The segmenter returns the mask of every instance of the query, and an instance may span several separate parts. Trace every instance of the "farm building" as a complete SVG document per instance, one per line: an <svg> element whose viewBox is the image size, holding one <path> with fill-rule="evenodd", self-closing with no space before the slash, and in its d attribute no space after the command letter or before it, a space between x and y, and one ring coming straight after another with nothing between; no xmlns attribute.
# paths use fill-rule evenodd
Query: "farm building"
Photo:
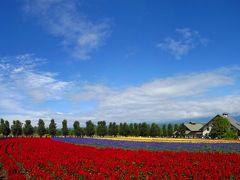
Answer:
<svg viewBox="0 0 240 180"><path fill-rule="evenodd" d="M205 136L210 133L210 132L212 128L212 123L219 117L220 117L224 118L228 120L230 124L232 129L238 132L239 135L240 129L240 122L239 122L232 117L227 114L228 113L224 113L221 115L217 115L210 120L209 122L205 124L201 123L193 123L195 122L184 123L185 132L185 136L189 138L200 138Z"/></svg>
<svg viewBox="0 0 240 180"><path fill-rule="evenodd" d="M185 132L185 136L189 138L201 138L202 136L202 131L200 129L205 125L202 123L188 122L190 123L184 123Z"/></svg>
<svg viewBox="0 0 240 180"><path fill-rule="evenodd" d="M228 120L230 124L232 129L238 131L236 132L240 132L240 122L239 122L232 117L227 114L228 113L224 113L221 115L217 115L213 118L200 129L202 131L202 135L203 137L208 134L209 134L212 128L212 124L214 121L215 120L219 117L220 117L224 118Z"/></svg>

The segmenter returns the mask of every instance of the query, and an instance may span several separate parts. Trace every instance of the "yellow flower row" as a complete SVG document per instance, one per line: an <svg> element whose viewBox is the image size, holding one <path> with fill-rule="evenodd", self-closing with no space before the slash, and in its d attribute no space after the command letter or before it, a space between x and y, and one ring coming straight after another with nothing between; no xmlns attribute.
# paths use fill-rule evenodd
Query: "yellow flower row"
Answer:
<svg viewBox="0 0 240 180"><path fill-rule="evenodd" d="M240 140L226 140L218 139L214 140L210 139L196 139L178 138L159 138L141 137L106 137L103 139L115 140L119 140L134 141L151 142L174 142L191 143L240 143Z"/></svg>

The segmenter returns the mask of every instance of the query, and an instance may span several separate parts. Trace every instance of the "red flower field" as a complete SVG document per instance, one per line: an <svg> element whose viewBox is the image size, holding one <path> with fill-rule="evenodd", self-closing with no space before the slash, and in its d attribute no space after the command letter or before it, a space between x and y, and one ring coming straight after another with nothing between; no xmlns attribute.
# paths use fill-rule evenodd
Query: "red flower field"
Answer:
<svg viewBox="0 0 240 180"><path fill-rule="evenodd" d="M179 152L154 152L141 150L137 151L119 149L105 148L98 148L87 146L83 146L59 142L46 138L17 138L13 139L0 139L0 178L13 179L89 179L240 179L240 154L236 153L223 153Z"/></svg>

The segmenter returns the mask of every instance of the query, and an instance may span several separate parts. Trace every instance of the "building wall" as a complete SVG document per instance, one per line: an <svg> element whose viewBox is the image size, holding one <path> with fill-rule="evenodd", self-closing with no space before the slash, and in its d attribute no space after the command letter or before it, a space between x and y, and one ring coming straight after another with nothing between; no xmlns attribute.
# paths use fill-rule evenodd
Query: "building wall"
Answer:
<svg viewBox="0 0 240 180"><path fill-rule="evenodd" d="M195 132L190 132L190 133L186 135L186 137L191 138L201 138L202 137L202 133L199 131Z"/></svg>
<svg viewBox="0 0 240 180"><path fill-rule="evenodd" d="M203 128L203 134L202 132L203 137L208 134L209 134L212 128L212 123L209 124Z"/></svg>
<svg viewBox="0 0 240 180"><path fill-rule="evenodd" d="M212 128L212 123L209 124L205 127L203 129L203 134L202 132L203 137L207 134L209 134ZM231 125L231 129L238 131L235 127Z"/></svg>

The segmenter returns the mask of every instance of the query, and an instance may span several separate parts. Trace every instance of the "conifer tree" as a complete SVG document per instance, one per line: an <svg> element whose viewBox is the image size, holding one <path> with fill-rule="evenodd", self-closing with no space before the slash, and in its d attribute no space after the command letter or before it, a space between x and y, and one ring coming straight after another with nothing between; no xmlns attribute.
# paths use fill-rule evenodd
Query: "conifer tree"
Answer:
<svg viewBox="0 0 240 180"><path fill-rule="evenodd" d="M38 123L38 127L37 132L40 137L41 137L46 134L46 130L44 121L41 119L39 119Z"/></svg>
<svg viewBox="0 0 240 180"><path fill-rule="evenodd" d="M49 133L52 137L56 136L57 131L56 127L57 127L54 119L51 119L51 121L49 125Z"/></svg>
<svg viewBox="0 0 240 180"><path fill-rule="evenodd" d="M69 131L67 125L67 120L63 120L62 123L62 134L65 138L69 133Z"/></svg>

